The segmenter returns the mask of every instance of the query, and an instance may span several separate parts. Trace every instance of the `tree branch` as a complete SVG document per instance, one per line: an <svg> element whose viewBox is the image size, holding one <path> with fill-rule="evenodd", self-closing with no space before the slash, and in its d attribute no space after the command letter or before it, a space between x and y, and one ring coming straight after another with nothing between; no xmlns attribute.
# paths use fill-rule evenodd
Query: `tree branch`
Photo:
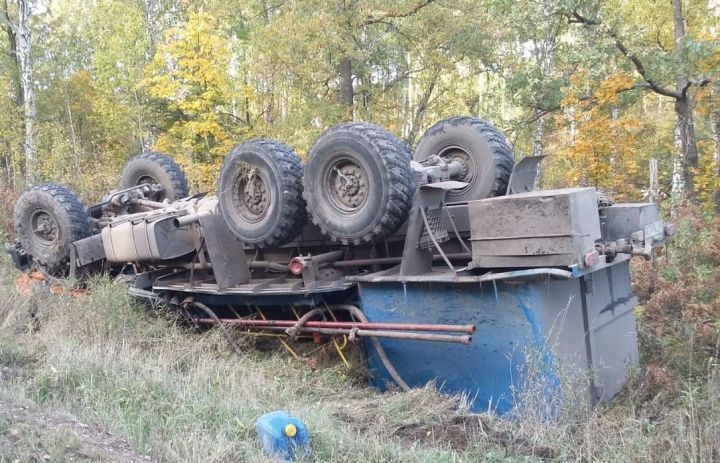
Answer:
<svg viewBox="0 0 720 463"><path fill-rule="evenodd" d="M566 15L568 18L568 22L572 24L582 24L588 26L598 26L602 24L599 20L595 20L582 16L576 9L570 15Z"/></svg>
<svg viewBox="0 0 720 463"><path fill-rule="evenodd" d="M649 75L641 60L635 54L630 52L625 44L621 41L616 32L609 28L605 28L608 35L613 41L615 46L627 59L631 61L639 75L643 78L649 89L661 95L676 99L681 99L685 97L685 92L679 93L663 87L655 82ZM567 15L569 23L581 24L587 27L598 27L604 25L601 21L585 17L576 10Z"/></svg>
<svg viewBox="0 0 720 463"><path fill-rule="evenodd" d="M696 79L688 79L688 80L681 93L683 98L687 97L687 92L691 86L695 86L701 88L711 83L715 82L720 75L719 73L712 76L704 77Z"/></svg>
<svg viewBox="0 0 720 463"><path fill-rule="evenodd" d="M13 34L17 34L17 27L10 19L8 11L2 11L0 15L0 25L5 31L10 30Z"/></svg>
<svg viewBox="0 0 720 463"><path fill-rule="evenodd" d="M234 120L238 122L240 122L247 126L253 126L250 122L243 119L231 113L223 111L218 111L218 114L230 117ZM265 111L259 115L261 116L263 115Z"/></svg>
<svg viewBox="0 0 720 463"><path fill-rule="evenodd" d="M371 16L365 19L362 23L363 26L367 26L385 21L389 19L396 19L405 18L411 16L415 14L425 7L430 5L437 0L424 0L417 4L411 9L405 12L397 13L387 13L380 16L376 17Z"/></svg>
<svg viewBox="0 0 720 463"><path fill-rule="evenodd" d="M562 109L563 105L556 105L549 108L534 108L538 110L538 111L530 117L522 122L528 124L533 123L537 121L546 115ZM642 82L644 83L639 83L627 88L620 89L616 91L616 94L620 94L629 91L646 88L649 88L646 82ZM586 96L579 97L577 101L586 101L595 99L595 95L584 95Z"/></svg>

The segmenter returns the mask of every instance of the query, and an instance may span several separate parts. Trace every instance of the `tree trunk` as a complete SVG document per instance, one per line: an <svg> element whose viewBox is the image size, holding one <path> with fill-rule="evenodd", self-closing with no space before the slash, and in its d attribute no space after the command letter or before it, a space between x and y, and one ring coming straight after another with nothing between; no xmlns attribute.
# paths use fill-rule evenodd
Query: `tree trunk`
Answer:
<svg viewBox="0 0 720 463"><path fill-rule="evenodd" d="M408 74L404 91L403 100L403 109L402 113L403 123L402 135L405 140L407 140L413 127L412 125L413 117L413 95L414 89L413 78L412 74ZM411 57L408 51L406 53L406 61L408 69L411 69Z"/></svg>
<svg viewBox="0 0 720 463"><path fill-rule="evenodd" d="M671 193L674 198L680 198L684 196L684 186L682 145L679 126L676 125L674 137L675 149L672 166L672 176Z"/></svg>
<svg viewBox="0 0 720 463"><path fill-rule="evenodd" d="M265 121L268 127L272 127L274 123L275 118L274 113L274 103L275 93L274 78L274 74L271 73L267 80L268 92L266 105L265 112Z"/></svg>
<svg viewBox="0 0 720 463"><path fill-rule="evenodd" d="M15 91L14 101L19 106L23 106L23 98L22 85L19 77L20 71L20 67L19 58L17 50L17 38L16 31L12 25L12 21L9 14L8 1L4 0L3 5L5 10L1 13L4 25L3 28L7 35L8 41L8 53L13 60L15 65L16 73L14 79Z"/></svg>
<svg viewBox="0 0 720 463"><path fill-rule="evenodd" d="M682 42L685 37L685 25L682 13L682 0L673 0L673 16L676 56L679 73L676 88L678 96L675 100L675 111L678 119L677 126L680 138L683 156L682 160L683 188L683 195L685 199L693 200L695 195L694 186L694 176L698 166L698 155L696 133L693 115L693 104L691 96L688 92L688 80L684 73L684 60L682 50Z"/></svg>
<svg viewBox="0 0 720 463"><path fill-rule="evenodd" d="M413 146L419 133L420 129L423 125L426 111L431 97L439 80L440 72L436 71L433 75L431 80L420 99L413 118L411 129L405 140L409 146Z"/></svg>
<svg viewBox="0 0 720 463"><path fill-rule="evenodd" d="M34 134L34 126L36 118L35 98L33 72L31 56L31 34L29 26L31 13L29 0L18 0L18 26L17 30L18 44L18 54L20 65L20 72L23 92L25 131L24 149L26 168L26 177L31 184L35 181L35 168L36 150Z"/></svg>
<svg viewBox="0 0 720 463"><path fill-rule="evenodd" d="M347 120L353 120L354 92L352 73L352 62L350 57L343 57L340 61L338 71L340 83L340 101L345 107L347 112L346 114Z"/></svg>
<svg viewBox="0 0 720 463"><path fill-rule="evenodd" d="M149 150L150 144L146 141L143 118L142 115L143 106L141 103L141 99L140 95L136 89L133 93L136 109L136 119L137 133L139 138L139 142L140 152L144 152Z"/></svg>
<svg viewBox="0 0 720 463"><path fill-rule="evenodd" d="M268 127L272 127L275 119L274 111L275 87L275 71L273 67L270 71L269 75L266 75L264 82L266 86L267 99L265 107L265 121ZM266 2L268 1L262 0L262 15L266 26L271 24L271 11L273 7Z"/></svg>
<svg viewBox="0 0 720 463"><path fill-rule="evenodd" d="M682 160L683 190L683 198L693 200L695 195L694 186L694 180L695 172L698 167L698 155L695 126L693 116L692 104L689 97L675 100L675 110L678 120L677 124L683 155Z"/></svg>
<svg viewBox="0 0 720 463"><path fill-rule="evenodd" d="M354 89L352 75L352 60L350 56L344 55L340 59L337 70L337 76L339 80L339 96L341 104L346 108L345 120L354 121L353 107L354 105ZM335 7L336 16L339 18L350 14L348 5L345 0L336 0ZM348 40L352 40L352 29L344 29Z"/></svg>
<svg viewBox="0 0 720 463"><path fill-rule="evenodd" d="M711 120L711 128L713 136L714 146L713 157L715 165L715 190L714 194L715 212L720 215L720 185L717 183L720 178L720 83L715 83L711 90L711 102L712 108L710 120Z"/></svg>
<svg viewBox="0 0 720 463"><path fill-rule="evenodd" d="M161 39L160 21L160 17L162 13L162 9L159 0L144 0L145 24L145 31L152 50Z"/></svg>
<svg viewBox="0 0 720 463"><path fill-rule="evenodd" d="M532 156L540 156L544 155L544 151L545 147L544 145L545 125L545 116L538 118L537 124L533 130L532 135Z"/></svg>

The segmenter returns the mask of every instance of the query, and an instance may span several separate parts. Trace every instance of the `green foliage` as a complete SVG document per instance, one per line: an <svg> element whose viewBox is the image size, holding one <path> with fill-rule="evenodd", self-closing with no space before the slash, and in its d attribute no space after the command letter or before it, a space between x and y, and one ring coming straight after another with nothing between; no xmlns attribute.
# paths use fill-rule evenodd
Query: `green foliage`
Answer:
<svg viewBox="0 0 720 463"><path fill-rule="evenodd" d="M150 96L167 104L167 112L177 113L177 119L169 129L169 133L181 140L181 148L190 152L195 161L209 161L208 155L217 155L223 152L228 135L220 120L231 104L228 79L231 55L228 40L216 33L217 21L205 13L191 14L186 24L182 27L171 29L165 33L165 40L159 45L152 63L148 69L150 76L147 84Z"/></svg>
<svg viewBox="0 0 720 463"><path fill-rule="evenodd" d="M672 90L679 74L716 81L720 63L717 27L718 9L705 1L683 0L687 32L676 54L670 3L583 0L557 1L462 0L454 2L356 0L343 2L327 0L272 2L265 1L193 0L184 1L58 0L37 11L32 27L38 115L36 133L40 179L68 183L91 201L115 185L124 162L139 151L153 148L173 155L187 170L194 189L212 190L221 161L234 144L255 137L276 138L291 145L303 157L325 128L349 118L382 124L414 146L425 129L443 117L468 113L488 119L506 131L518 157L532 153L553 155L544 170L544 186L574 186L579 183L606 188L620 199L640 199L647 186L647 162L658 158L661 193L669 197L678 150L675 138L676 117L671 99L648 92L634 64L615 47L613 35L622 39L631 54L642 60L648 78ZM4 184L24 188L23 126L17 67L6 40L0 58L0 172ZM697 175L697 198L710 210L719 185L716 155L720 141L714 138L719 91L692 86L700 161ZM352 102L343 101L341 62L351 63ZM571 22L573 11L604 26L588 27Z"/></svg>
<svg viewBox="0 0 720 463"><path fill-rule="evenodd" d="M33 26L38 115L37 125L38 165L41 179L68 183L92 200L114 186L123 163L140 150L154 148L175 156L188 171L194 189L211 189L223 157L235 143L258 136L281 139L304 155L323 129L348 118L378 122L415 145L425 128L442 118L460 113L486 117L508 133L518 156L542 152L555 155L544 171L547 186L574 186L577 182L606 188L621 198L637 199L647 184L647 159L659 159L661 190L669 195L676 154L672 100L617 85L617 76L627 76L622 85L642 83L633 65L618 52L607 30L613 31L644 64L649 78L670 89L679 71L701 77L715 77L720 66L716 21L718 12L703 2L683 2L688 32L680 44L683 69L677 67L670 3L610 1L520 2L497 0L446 2L357 0L350 2L320 0L273 3L262 0L238 3L226 0L167 1L60 0L37 12ZM0 58L0 116L3 180L20 189L24 184L22 112L17 98L18 74L11 54ZM708 86L694 92L699 145L698 198L710 207L719 182L711 127L717 96ZM353 96L351 104L341 98L344 79L340 64L349 60ZM601 28L575 26L568 19L576 11L605 25Z"/></svg>

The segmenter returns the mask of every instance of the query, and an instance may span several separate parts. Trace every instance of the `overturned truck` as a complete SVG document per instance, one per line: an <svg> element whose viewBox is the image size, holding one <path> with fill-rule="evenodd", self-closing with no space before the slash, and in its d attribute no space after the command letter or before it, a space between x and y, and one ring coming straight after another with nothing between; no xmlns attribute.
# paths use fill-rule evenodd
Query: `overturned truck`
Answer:
<svg viewBox="0 0 720 463"><path fill-rule="evenodd" d="M236 145L225 159L215 194L189 194L186 176L169 156L148 152L130 159L123 172L120 188L87 208L70 189L54 184L35 185L21 196L15 208L16 242L8 247L18 268L34 266L57 277L77 277L103 271L128 281L130 293L181 313L200 325L221 325L244 331L266 331L319 341L340 337L361 342L374 387L416 387L433 381L445 392L466 394L475 410L510 411L539 370L548 393L562 385L560 369L581 371L588 404L609 399L619 391L638 356L628 259L635 255L647 257L672 234L672 226L659 220L656 204L614 204L592 188L533 191L541 157L526 157L516 164L505 136L486 121L469 117L455 117L438 122L423 135L414 153L400 140L378 126L365 123L347 123L330 128L314 144L304 165L290 147L272 140L255 140Z"/></svg>

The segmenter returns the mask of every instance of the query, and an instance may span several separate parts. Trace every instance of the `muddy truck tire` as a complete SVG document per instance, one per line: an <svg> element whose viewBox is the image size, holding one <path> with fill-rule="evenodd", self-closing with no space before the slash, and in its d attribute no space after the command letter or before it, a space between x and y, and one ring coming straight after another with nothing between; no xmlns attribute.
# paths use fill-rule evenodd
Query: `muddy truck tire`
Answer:
<svg viewBox="0 0 720 463"><path fill-rule="evenodd" d="M75 193L66 187L56 184L42 184L33 187L22 194L16 204L14 212L15 227L18 239L25 250L42 269L52 276L62 277L67 276L69 269L71 244L92 234L91 223L85 207Z"/></svg>
<svg viewBox="0 0 720 463"><path fill-rule="evenodd" d="M277 247L287 243L296 237L301 231L307 220L307 213L302 195L302 169L300 160L290 147L279 142L270 140L253 140L235 146L226 158L219 176L218 185L218 200L221 213L231 231L246 244L259 248Z"/></svg>
<svg viewBox="0 0 720 463"><path fill-rule="evenodd" d="M147 152L135 156L128 161L123 171L121 179L121 190L144 184L161 184L163 191L147 199L160 202L166 199L171 202L187 197L189 193L188 181L181 167L171 158L164 154L153 152Z"/></svg>
<svg viewBox="0 0 720 463"><path fill-rule="evenodd" d="M313 221L325 235L342 244L357 244L383 239L393 234L406 220L413 201L415 186L414 174L410 165L411 155L407 146L392 134L377 126L366 123L353 122L337 125L329 129L318 139L310 151L308 160L304 168L304 196Z"/></svg>
<svg viewBox="0 0 720 463"><path fill-rule="evenodd" d="M481 119L461 116L442 120L428 129L421 138L414 154L414 161L423 162L433 155L438 156L447 162L458 161L464 165L463 177L455 179L469 184L465 188L448 192L446 198L446 203L456 203L505 195L514 163L512 150L504 135L490 123Z"/></svg>

